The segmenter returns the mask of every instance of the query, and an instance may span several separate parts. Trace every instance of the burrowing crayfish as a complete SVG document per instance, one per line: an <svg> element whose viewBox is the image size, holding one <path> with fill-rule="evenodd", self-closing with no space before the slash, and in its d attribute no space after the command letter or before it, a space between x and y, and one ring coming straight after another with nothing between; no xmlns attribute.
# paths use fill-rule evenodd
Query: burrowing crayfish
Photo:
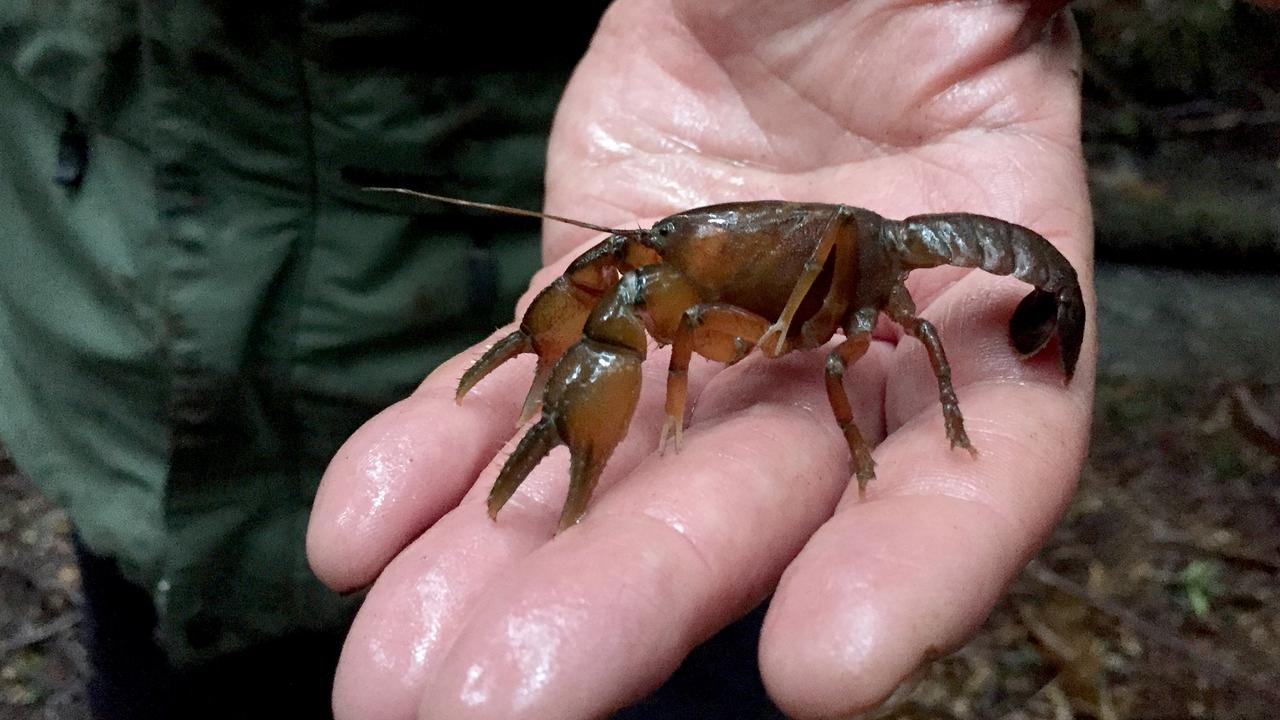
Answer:
<svg viewBox="0 0 1280 720"><path fill-rule="evenodd" d="M713 360L734 363L757 347L769 357L823 345L840 329L846 338L826 358L825 377L828 399L850 449L860 489L874 476L874 462L856 425L842 379L846 367L867 351L878 314L883 312L923 343L937 378L947 437L953 446L973 450L964 428L945 353L933 325L919 317L903 282L910 271L942 265L973 267L995 274L1013 276L1034 286L1010 318L1010 334L1015 349L1025 357L1041 351L1056 333L1065 380L1073 375L1083 337L1086 313L1075 269L1053 245L1030 229L994 218L964 213L918 215L899 221L846 205L769 201L720 204L673 214L647 229L619 230L551 215L392 188L369 188L503 212L546 218L610 234L574 260L563 274L534 298L518 329L495 343L462 375L455 395L459 403L471 388L502 363L524 352L537 353L536 373L521 416L522 425L541 406L541 418L528 430L504 465L488 497L488 512L493 518L535 466L559 443L570 447L572 478L558 527L563 529L579 521L602 470L626 432L638 401L648 333L660 343L672 345L661 446L671 437L679 447L686 401L687 371L693 351Z"/></svg>

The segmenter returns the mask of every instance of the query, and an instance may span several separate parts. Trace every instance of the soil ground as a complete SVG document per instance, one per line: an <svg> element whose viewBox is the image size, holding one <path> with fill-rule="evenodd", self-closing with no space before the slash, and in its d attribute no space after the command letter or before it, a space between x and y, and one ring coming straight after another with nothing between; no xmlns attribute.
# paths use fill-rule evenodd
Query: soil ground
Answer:
<svg viewBox="0 0 1280 720"><path fill-rule="evenodd" d="M19 720L54 719L81 720L89 717L84 698L84 682L87 669L78 631L80 596L78 571L70 539L70 526L64 514L36 492L27 479L19 474L0 447L0 718Z"/></svg>

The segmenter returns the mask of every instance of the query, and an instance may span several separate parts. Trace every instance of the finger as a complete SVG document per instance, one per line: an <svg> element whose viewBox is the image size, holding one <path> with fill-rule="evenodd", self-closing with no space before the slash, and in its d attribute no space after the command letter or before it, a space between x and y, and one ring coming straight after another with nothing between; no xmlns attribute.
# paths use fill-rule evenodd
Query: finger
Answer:
<svg viewBox="0 0 1280 720"><path fill-rule="evenodd" d="M439 366L412 395L369 420L342 446L327 469L314 502L307 534L307 554L313 570L324 583L340 591L366 586L398 551L457 503L504 442L511 437L519 406L532 375L532 361L528 358L504 364L470 392L461 406L453 400L460 373L483 351L483 343ZM491 341L511 330L507 328L494 335Z"/></svg>
<svg viewBox="0 0 1280 720"><path fill-rule="evenodd" d="M769 694L788 714L799 718L844 716L873 707L925 661L953 650L974 632L1065 506L1082 463L1089 409L1053 387L991 384L965 395L964 406L972 438L981 455L975 460L946 446L940 419L925 419L888 438L876 451L878 477L867 502L848 501L813 537L785 573L767 614L761 638L761 670Z"/></svg>
<svg viewBox="0 0 1280 720"><path fill-rule="evenodd" d="M531 554L486 591L427 689L419 714L425 718L597 718L644 695L669 675L691 648L761 600L810 532L827 516L850 477L848 451L826 404L820 351L767 362L757 358L718 375L707 388L679 454L650 458L592 506L583 522ZM878 387L885 347L878 344L850 375L859 389ZM878 397L859 398L857 419L876 437ZM554 512L547 512L544 522L554 523Z"/></svg>
<svg viewBox="0 0 1280 720"><path fill-rule="evenodd" d="M489 582L513 561L525 556L547 540L549 530L512 522L497 524L490 522L477 503L468 512L451 512L406 548L380 573L348 632L334 680L333 709L336 720L406 720L415 716L425 683L442 655L451 645L467 609L475 603Z"/></svg>
<svg viewBox="0 0 1280 720"><path fill-rule="evenodd" d="M952 286L931 306L951 362L969 435L979 454L976 459L951 449L946 441L934 378L918 342L902 339L886 392L886 423L891 435L876 449L877 478L865 503L846 495L835 516L818 531L786 572L767 614L761 644L761 668L769 693L784 710L797 717L834 717L862 711L880 702L921 663L957 647L975 630L1065 507L1085 457L1096 346L1092 319L1079 370L1071 384L1065 387L1055 358L1018 359L1008 343L1007 319L1025 287L1013 287L987 276L973 275Z"/></svg>
<svg viewBox="0 0 1280 720"><path fill-rule="evenodd" d="M490 586L520 565L526 556L552 538L567 486L568 456L563 450L555 451L531 473L494 522L488 517L484 500L504 460L514 449L519 438L512 438L491 462L461 502L397 556L378 577L350 629L337 670L334 695L335 716L340 720L412 717L427 683L477 601L496 590ZM659 357L646 368L648 394L632 423L633 432L617 449L602 478L596 497L607 496L610 487L655 450L657 430L665 416L660 395L665 369ZM690 386L696 392L718 368L704 362L691 366Z"/></svg>

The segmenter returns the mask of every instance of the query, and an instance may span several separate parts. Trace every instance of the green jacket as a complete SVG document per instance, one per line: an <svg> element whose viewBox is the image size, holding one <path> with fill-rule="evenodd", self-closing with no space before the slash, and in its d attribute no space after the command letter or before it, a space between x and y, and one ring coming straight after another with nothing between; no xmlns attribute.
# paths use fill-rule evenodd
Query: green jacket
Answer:
<svg viewBox="0 0 1280 720"><path fill-rule="evenodd" d="M90 549L118 558L127 576L153 591L167 648L178 662L198 661L292 630L330 628L346 623L354 601L328 592L311 576L302 550L309 508L319 477L336 448L366 418L408 393L433 366L506 320L538 261L535 222L481 216L359 191L339 176L348 166L411 175L433 191L537 208L547 129L561 87L595 17L588 16L566 39L523 38L524 26L495 30L480 17L441 18L438 12L343 0L266 4L249 11L213 0L0 0L0 344L0 436L24 471L67 512Z"/></svg>

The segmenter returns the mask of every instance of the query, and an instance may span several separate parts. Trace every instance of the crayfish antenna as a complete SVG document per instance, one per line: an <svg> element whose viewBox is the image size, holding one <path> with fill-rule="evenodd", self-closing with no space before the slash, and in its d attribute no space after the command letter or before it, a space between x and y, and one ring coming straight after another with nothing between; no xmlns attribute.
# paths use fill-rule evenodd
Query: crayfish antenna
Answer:
<svg viewBox="0 0 1280 720"><path fill-rule="evenodd" d="M460 206L481 209L505 214L549 220L613 235L637 236L647 232L641 228L628 230L612 228L562 216L503 205L466 200L398 187L372 186L362 186L361 189L371 192L392 193Z"/></svg>

